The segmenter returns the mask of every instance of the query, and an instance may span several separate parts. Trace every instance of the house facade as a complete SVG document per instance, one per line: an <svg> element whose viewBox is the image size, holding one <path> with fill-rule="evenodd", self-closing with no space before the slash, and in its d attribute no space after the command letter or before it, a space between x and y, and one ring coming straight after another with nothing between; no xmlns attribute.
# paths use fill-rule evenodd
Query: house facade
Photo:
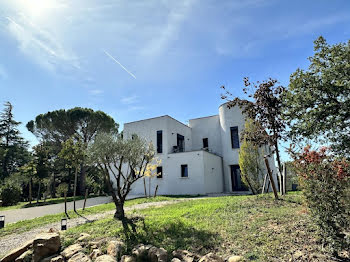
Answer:
<svg viewBox="0 0 350 262"><path fill-rule="evenodd" d="M187 125L167 115L133 122L124 124L124 139L130 139L135 134L149 142L152 142L156 151L156 157L162 161L157 170L160 175L151 179L146 178L147 191L150 186L152 195L158 185L158 194L165 195L199 194L203 195L213 193L217 193L243 191L248 190L241 181L239 165L238 164L240 141L240 134L244 126L245 120L241 110L238 106L228 108L226 103L219 106L219 114L211 116L193 119L189 120L189 124ZM131 194L144 194L144 181L140 178L132 187ZM270 165L275 175L276 170L273 158L272 156L270 160Z"/></svg>

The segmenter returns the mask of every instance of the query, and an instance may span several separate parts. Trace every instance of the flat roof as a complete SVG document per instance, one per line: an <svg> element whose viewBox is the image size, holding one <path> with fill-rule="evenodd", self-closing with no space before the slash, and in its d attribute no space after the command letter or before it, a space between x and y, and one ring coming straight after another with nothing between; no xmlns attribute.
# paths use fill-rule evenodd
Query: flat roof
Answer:
<svg viewBox="0 0 350 262"><path fill-rule="evenodd" d="M168 117L187 127L187 128L191 128L189 126L174 118L168 115L164 115L162 116L154 117L140 120L129 122L123 124L125 125L130 124L143 121L151 120L159 118Z"/></svg>
<svg viewBox="0 0 350 262"><path fill-rule="evenodd" d="M197 120L205 118L208 118L220 116L217 114L217 115L213 115L209 116L201 117L190 119L189 121L193 120Z"/></svg>

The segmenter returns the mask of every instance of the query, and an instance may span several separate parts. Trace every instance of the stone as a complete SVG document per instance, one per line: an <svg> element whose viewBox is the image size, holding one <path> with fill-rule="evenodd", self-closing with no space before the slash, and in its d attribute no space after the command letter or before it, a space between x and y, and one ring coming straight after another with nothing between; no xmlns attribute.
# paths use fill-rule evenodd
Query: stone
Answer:
<svg viewBox="0 0 350 262"><path fill-rule="evenodd" d="M76 244L69 246L62 251L61 254L64 258L68 260L69 259L74 255L79 252L83 250L83 247L79 244Z"/></svg>
<svg viewBox="0 0 350 262"><path fill-rule="evenodd" d="M86 242L91 236L89 234L85 233L81 233L79 238L76 240L79 242Z"/></svg>
<svg viewBox="0 0 350 262"><path fill-rule="evenodd" d="M122 254L126 248L126 246L124 242L116 240L109 242L107 248L107 254L113 257L120 258Z"/></svg>
<svg viewBox="0 0 350 262"><path fill-rule="evenodd" d="M133 256L126 255L122 256L122 257L120 261L121 262L136 262L136 258Z"/></svg>
<svg viewBox="0 0 350 262"><path fill-rule="evenodd" d="M148 252L148 257L151 262L167 262L168 258L168 256L167 251L163 248L161 248L151 247Z"/></svg>
<svg viewBox="0 0 350 262"><path fill-rule="evenodd" d="M67 261L70 262L91 262L91 259L83 253L81 252L79 252L75 254Z"/></svg>
<svg viewBox="0 0 350 262"><path fill-rule="evenodd" d="M32 246L33 242L33 240L30 240L19 247L15 249L14 249L6 255L1 259L1 262L11 262L16 260L16 258L17 258L27 251Z"/></svg>
<svg viewBox="0 0 350 262"><path fill-rule="evenodd" d="M149 251L151 247L152 249L152 245L148 245L140 244L141 245L137 245L132 251L132 253L138 260L147 259L148 255L148 251Z"/></svg>
<svg viewBox="0 0 350 262"><path fill-rule="evenodd" d="M60 235L57 233L42 233L35 237L33 241L33 262L35 262L39 261L43 258L50 256L57 253L60 250L61 246Z"/></svg>
<svg viewBox="0 0 350 262"><path fill-rule="evenodd" d="M237 262L244 261L244 257L243 256L239 256L235 255L234 256L230 256L227 260L227 262Z"/></svg>
<svg viewBox="0 0 350 262"><path fill-rule="evenodd" d="M186 250L176 250L172 252L173 257L176 258L177 258L184 262L195 262L199 260L200 258L199 256L193 253Z"/></svg>
<svg viewBox="0 0 350 262"><path fill-rule="evenodd" d="M213 253L208 253L208 254L202 257L199 261L200 262L224 262L224 260L220 257L216 255Z"/></svg>
<svg viewBox="0 0 350 262"><path fill-rule="evenodd" d="M181 262L181 260L177 258L174 258L170 261L173 262Z"/></svg>
<svg viewBox="0 0 350 262"><path fill-rule="evenodd" d="M56 255L58 254L42 259L41 262L64 262L64 258L60 255Z"/></svg>
<svg viewBox="0 0 350 262"><path fill-rule="evenodd" d="M95 259L99 256L103 255L103 254L100 249L96 248L97 249L93 249L89 256L90 258L94 260Z"/></svg>
<svg viewBox="0 0 350 262"><path fill-rule="evenodd" d="M94 261L97 262L116 262L116 259L109 255L104 255L97 257L98 258Z"/></svg>
<svg viewBox="0 0 350 262"><path fill-rule="evenodd" d="M33 252L32 250L28 250L25 252L14 261L16 262L31 262L32 258Z"/></svg>

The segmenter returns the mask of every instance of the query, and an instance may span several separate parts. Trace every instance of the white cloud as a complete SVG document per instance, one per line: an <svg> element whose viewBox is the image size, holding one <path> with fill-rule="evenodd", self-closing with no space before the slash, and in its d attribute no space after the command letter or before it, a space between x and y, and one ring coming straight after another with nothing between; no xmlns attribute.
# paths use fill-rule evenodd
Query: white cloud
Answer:
<svg viewBox="0 0 350 262"><path fill-rule="evenodd" d="M7 17L8 23L7 28L9 33L17 40L19 49L27 56L43 67L54 72L80 69L80 64L76 55L65 48L60 40L56 39L50 32L41 28L33 23L23 16L19 16L15 18Z"/></svg>
<svg viewBox="0 0 350 262"><path fill-rule="evenodd" d="M121 99L121 103L127 105L134 104L138 102L139 101L139 97L135 95L132 96L124 97Z"/></svg>

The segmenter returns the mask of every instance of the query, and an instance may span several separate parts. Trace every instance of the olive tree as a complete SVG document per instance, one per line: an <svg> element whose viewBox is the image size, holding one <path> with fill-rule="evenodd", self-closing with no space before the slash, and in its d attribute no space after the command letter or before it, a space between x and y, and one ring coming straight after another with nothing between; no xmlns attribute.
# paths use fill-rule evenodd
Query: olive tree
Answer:
<svg viewBox="0 0 350 262"><path fill-rule="evenodd" d="M143 140L135 135L132 139L123 139L121 135L116 135L109 133L102 133L97 136L93 144L89 148L89 154L90 158L101 170L103 174L116 207L116 211L114 217L119 220L125 219L124 206L125 200L131 189L131 186L140 178L152 176L157 166L155 163L155 153L152 144L148 144Z"/></svg>

